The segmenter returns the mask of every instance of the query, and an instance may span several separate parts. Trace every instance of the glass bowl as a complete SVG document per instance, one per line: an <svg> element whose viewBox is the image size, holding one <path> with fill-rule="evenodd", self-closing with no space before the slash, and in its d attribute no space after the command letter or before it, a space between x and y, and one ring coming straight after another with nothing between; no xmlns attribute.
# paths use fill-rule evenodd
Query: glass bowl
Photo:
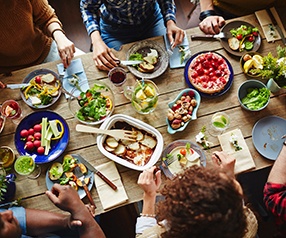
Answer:
<svg viewBox="0 0 286 238"><path fill-rule="evenodd" d="M95 125L100 124L113 113L115 105L114 95L110 87L103 82L96 80L91 81L84 81L80 82L77 86L75 86L71 92L75 97L68 97L68 103L69 109L75 118L80 122L84 124L91 125ZM91 96L90 91L92 91L95 96L89 97ZM95 98L100 100L93 100ZM96 103L99 101L102 103Z"/></svg>

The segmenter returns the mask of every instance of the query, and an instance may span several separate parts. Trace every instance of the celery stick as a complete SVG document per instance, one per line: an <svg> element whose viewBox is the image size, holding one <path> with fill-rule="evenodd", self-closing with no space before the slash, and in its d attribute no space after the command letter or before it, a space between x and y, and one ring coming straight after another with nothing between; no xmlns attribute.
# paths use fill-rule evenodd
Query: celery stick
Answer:
<svg viewBox="0 0 286 238"><path fill-rule="evenodd" d="M57 127L57 121L55 120L51 120L53 121L49 121L50 126L53 133L54 137L58 137L60 134L60 133Z"/></svg>
<svg viewBox="0 0 286 238"><path fill-rule="evenodd" d="M48 119L46 118L42 118L42 123L41 136L42 134L41 139L41 146L45 146L46 142L45 137L47 129Z"/></svg>

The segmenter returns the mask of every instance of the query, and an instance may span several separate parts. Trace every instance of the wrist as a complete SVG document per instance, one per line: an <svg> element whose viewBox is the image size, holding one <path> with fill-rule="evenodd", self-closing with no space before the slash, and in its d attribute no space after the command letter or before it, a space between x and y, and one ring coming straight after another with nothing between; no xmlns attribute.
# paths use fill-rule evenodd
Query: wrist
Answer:
<svg viewBox="0 0 286 238"><path fill-rule="evenodd" d="M218 14L214 11L216 10L206 10L204 11L203 11L200 13L199 20L202 21L206 18L210 16L215 16Z"/></svg>
<svg viewBox="0 0 286 238"><path fill-rule="evenodd" d="M65 34L64 30L60 28L58 28L54 29L51 33L51 37L55 40L57 34L60 35L65 35Z"/></svg>

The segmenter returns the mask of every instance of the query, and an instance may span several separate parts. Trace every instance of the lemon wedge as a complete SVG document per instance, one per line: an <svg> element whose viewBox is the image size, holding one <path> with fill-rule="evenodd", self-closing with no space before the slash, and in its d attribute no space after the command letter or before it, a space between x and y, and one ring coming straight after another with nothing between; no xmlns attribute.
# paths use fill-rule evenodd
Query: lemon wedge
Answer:
<svg viewBox="0 0 286 238"><path fill-rule="evenodd" d="M145 95L149 97L154 97L155 95L155 91L151 86L147 85L144 90Z"/></svg>
<svg viewBox="0 0 286 238"><path fill-rule="evenodd" d="M262 56L258 55L255 55L252 57L253 61L253 66L257 69L263 69L263 60Z"/></svg>
<svg viewBox="0 0 286 238"><path fill-rule="evenodd" d="M146 99L146 96L142 89L141 89L136 93L135 97L138 99L142 100Z"/></svg>
<svg viewBox="0 0 286 238"><path fill-rule="evenodd" d="M252 67L254 63L253 57L252 59L248 60L244 63L243 68L245 73L249 73L248 72Z"/></svg>

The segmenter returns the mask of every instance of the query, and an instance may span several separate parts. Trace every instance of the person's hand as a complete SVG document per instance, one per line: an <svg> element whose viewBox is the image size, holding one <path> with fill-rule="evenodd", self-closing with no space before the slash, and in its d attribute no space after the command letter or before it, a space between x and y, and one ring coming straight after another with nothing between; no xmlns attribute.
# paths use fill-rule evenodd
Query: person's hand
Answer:
<svg viewBox="0 0 286 238"><path fill-rule="evenodd" d="M140 187L144 190L145 194L150 195L156 195L156 192L159 188L161 184L161 171L159 170L154 174L156 167L154 166L149 169L145 170L139 175L138 180L137 182Z"/></svg>
<svg viewBox="0 0 286 238"><path fill-rule="evenodd" d="M221 168L227 175L233 178L235 177L234 172L234 168L236 159L233 156L226 153L222 151L221 152L217 151L214 151L212 155L212 159L214 166Z"/></svg>
<svg viewBox="0 0 286 238"><path fill-rule="evenodd" d="M54 38L57 44L58 49L59 53L60 56L64 66L64 68L67 68L70 64L72 59L73 59L75 51L75 47L73 42L68 39L61 31L55 31L54 34Z"/></svg>
<svg viewBox="0 0 286 238"><path fill-rule="evenodd" d="M98 31L96 31L91 34L91 38L93 43L93 58L95 65L98 69L108 71L113 68L117 66L118 66L118 62L115 61L119 59L113 54L113 53L109 47L104 43L99 34Z"/></svg>
<svg viewBox="0 0 286 238"><path fill-rule="evenodd" d="M176 47L177 45L181 44L183 40L185 35L184 31L180 28L171 20L170 19L167 23L167 35L172 49Z"/></svg>
<svg viewBox="0 0 286 238"><path fill-rule="evenodd" d="M210 17L206 17L199 25L200 29L206 34L218 34L220 32L220 28L225 24L225 21L223 17L219 16L208 16Z"/></svg>

